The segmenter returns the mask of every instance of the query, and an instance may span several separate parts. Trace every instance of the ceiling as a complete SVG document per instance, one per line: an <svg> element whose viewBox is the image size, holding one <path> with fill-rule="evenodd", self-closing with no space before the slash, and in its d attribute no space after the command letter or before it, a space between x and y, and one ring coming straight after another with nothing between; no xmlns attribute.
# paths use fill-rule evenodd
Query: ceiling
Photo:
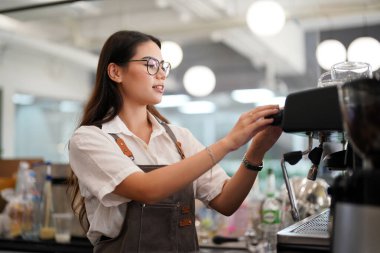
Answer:
<svg viewBox="0 0 380 253"><path fill-rule="evenodd" d="M23 0L0 0L0 44L9 44L17 46L27 46L43 52L74 61L95 71L97 56L103 43L111 33L124 29L142 31L156 36L163 40L170 40L178 42L184 50L184 61L173 73L168 86L170 93L184 92L182 86L177 84L181 82L185 70L195 64L207 65L216 72L217 82L216 91L226 91L238 88L248 88L268 86L282 93L314 86L320 71L316 63L314 52L323 31L331 35L331 31L373 26L380 26L380 0L277 0L286 10L287 24L279 35L268 37L259 37L252 34L245 23L245 12L253 0L110 0L74 1Z"/></svg>

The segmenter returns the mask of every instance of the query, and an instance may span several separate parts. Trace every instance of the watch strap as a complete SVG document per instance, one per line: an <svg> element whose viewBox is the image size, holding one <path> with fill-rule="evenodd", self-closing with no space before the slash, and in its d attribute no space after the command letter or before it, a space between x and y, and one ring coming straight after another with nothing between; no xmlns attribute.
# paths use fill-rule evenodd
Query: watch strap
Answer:
<svg viewBox="0 0 380 253"><path fill-rule="evenodd" d="M263 169L263 164L262 161L260 165L254 165L250 163L247 159L246 155L244 155L242 162L244 166L246 169L259 172L260 171Z"/></svg>

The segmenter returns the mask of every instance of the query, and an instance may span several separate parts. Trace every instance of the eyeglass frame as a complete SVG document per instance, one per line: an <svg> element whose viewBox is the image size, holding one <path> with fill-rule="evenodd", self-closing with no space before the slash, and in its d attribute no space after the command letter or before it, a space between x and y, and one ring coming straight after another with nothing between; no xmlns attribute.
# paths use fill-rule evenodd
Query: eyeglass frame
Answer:
<svg viewBox="0 0 380 253"><path fill-rule="evenodd" d="M159 61L158 59L148 56L150 57L145 57L142 59L133 59L126 62L146 62L146 69L148 74L152 76L156 75L159 71L161 65L161 68L164 72L165 73L165 77L168 77L169 74L171 69L171 65L170 62L164 61L165 60ZM148 62L151 60L153 60L158 63L158 67L155 73L151 73L149 70L149 66ZM167 70L163 69L164 68L164 64L167 64Z"/></svg>

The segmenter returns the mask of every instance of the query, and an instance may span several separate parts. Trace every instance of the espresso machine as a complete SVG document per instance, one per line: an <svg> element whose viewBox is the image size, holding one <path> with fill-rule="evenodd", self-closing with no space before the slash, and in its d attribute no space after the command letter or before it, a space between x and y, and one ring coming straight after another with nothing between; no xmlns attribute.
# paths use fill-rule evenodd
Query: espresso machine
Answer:
<svg viewBox="0 0 380 253"><path fill-rule="evenodd" d="M371 252L380 252L380 241L376 232L380 230L380 81L375 79L361 79L345 83L340 86L331 86L307 90L288 95L284 108L275 118L275 124L280 125L285 132L302 135L309 138L309 145L304 151L295 151L284 154L281 165L291 205L291 213L295 223L277 233L278 252L332 252L336 253ZM312 163L309 173L305 176L310 180L316 180L319 167L343 171L334 181L328 190L331 197L331 204L330 208L301 220L292 184L288 179L286 164L294 165L306 154ZM343 148L339 151L328 154L322 158L324 143L341 143ZM313 148L311 140L318 140L319 144Z"/></svg>

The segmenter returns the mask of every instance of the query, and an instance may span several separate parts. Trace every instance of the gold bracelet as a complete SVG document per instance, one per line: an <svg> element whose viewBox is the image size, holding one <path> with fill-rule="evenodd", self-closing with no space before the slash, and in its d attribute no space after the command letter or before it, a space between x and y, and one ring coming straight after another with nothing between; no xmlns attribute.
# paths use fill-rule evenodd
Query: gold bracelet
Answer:
<svg viewBox="0 0 380 253"><path fill-rule="evenodd" d="M208 154L210 157L213 163L213 166L216 165L216 160L214 155L209 147L207 147L205 148L208 153Z"/></svg>

